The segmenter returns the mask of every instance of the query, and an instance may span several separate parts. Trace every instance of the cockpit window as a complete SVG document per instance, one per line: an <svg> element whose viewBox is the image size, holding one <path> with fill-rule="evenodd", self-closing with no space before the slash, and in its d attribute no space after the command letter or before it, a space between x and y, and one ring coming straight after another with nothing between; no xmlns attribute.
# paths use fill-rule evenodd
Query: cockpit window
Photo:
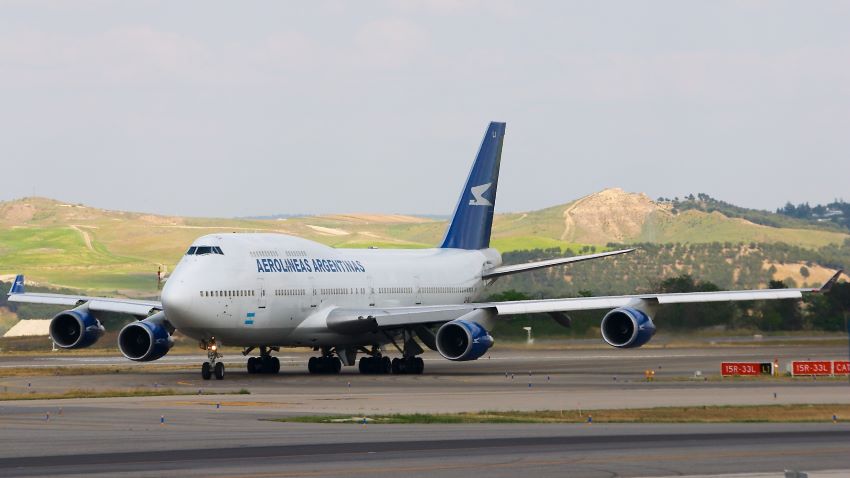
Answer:
<svg viewBox="0 0 850 478"><path fill-rule="evenodd" d="M187 255L200 255L213 254L224 255L224 254L220 247L216 246L193 246L188 250Z"/></svg>

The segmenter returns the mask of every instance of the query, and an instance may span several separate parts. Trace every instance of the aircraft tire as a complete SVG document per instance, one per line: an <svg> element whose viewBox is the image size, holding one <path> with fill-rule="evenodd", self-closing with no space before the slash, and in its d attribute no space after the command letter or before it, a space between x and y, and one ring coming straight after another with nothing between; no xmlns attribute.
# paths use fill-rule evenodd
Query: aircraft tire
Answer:
<svg viewBox="0 0 850 478"><path fill-rule="evenodd" d="M387 357L381 357L379 364L379 373L384 374L390 374L392 371L392 367L391 360Z"/></svg>
<svg viewBox="0 0 850 478"><path fill-rule="evenodd" d="M271 362L271 364L270 373L275 374L279 373L280 369L280 362L278 358L276 357L272 357Z"/></svg>
<svg viewBox="0 0 850 478"><path fill-rule="evenodd" d="M414 362L414 373L417 374L422 374L424 371L424 360L420 357L415 357Z"/></svg>
<svg viewBox="0 0 850 478"><path fill-rule="evenodd" d="M371 357L361 357L358 363L358 367L361 374L370 374L372 369L371 365L372 361L371 362Z"/></svg>
<svg viewBox="0 0 850 478"><path fill-rule="evenodd" d="M309 373L313 374L318 373L317 367L317 363L318 361L317 357L311 357L308 361L308 369Z"/></svg>
<svg viewBox="0 0 850 478"><path fill-rule="evenodd" d="M256 364L257 360L257 357L250 357L247 362L247 370L249 374L252 374L256 373L257 368Z"/></svg>
<svg viewBox="0 0 850 478"><path fill-rule="evenodd" d="M224 379L225 371L224 363L222 362L217 362L215 365L214 370L215 379L220 380Z"/></svg>
<svg viewBox="0 0 850 478"><path fill-rule="evenodd" d="M392 371L393 374L399 374L403 373L401 367L401 361L397 358L393 358L391 363Z"/></svg>
<svg viewBox="0 0 850 478"><path fill-rule="evenodd" d="M201 375L204 380L210 380L212 376L212 372L210 363L205 361L202 365Z"/></svg>

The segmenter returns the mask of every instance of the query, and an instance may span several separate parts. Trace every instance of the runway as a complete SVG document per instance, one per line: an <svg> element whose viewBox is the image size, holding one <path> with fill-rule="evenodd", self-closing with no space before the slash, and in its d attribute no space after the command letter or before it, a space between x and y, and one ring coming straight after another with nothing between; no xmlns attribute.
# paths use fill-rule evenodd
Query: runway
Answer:
<svg viewBox="0 0 850 478"><path fill-rule="evenodd" d="M850 471L850 423L774 424L592 425L384 425L279 423L267 419L300 414L367 414L496 410L582 410L673 405L850 403L850 384L845 380L779 379L755 380L721 380L716 377L720 360L841 359L847 348L816 345L618 350L493 350L489 357L472 363L452 363L427 354L425 376L362 376L347 368L340 376L311 376L303 369L308 354L282 352L283 370L276 377L243 373L244 357L227 356L228 374L224 381L202 381L196 371L201 355L167 357L168 370L145 364L117 374L0 376L0 384L6 392L59 392L74 389L168 388L188 394L162 397L7 401L0 404L0 476L86 475L117 476L353 476L381 475L430 476L484 475L497 477L531 473L541 477L664 476L760 472L780 474L783 469ZM0 356L0 371L24 367L56 369L56 373L84 366L127 365L121 358L51 354L37 357ZM642 372L648 367L657 370L655 382L646 382ZM245 388L250 395L223 394ZM707 380L692 379L698 369Z"/></svg>

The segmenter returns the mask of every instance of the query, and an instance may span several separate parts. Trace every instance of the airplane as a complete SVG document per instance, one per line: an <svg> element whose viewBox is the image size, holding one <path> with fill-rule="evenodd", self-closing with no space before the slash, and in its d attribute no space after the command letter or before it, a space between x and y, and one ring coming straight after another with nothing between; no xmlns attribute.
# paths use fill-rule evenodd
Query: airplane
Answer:
<svg viewBox="0 0 850 478"><path fill-rule="evenodd" d="M336 249L303 238L271 233L225 233L204 235L193 242L164 285L159 301L25 292L23 275L17 276L9 292L8 302L62 305L73 307L54 316L49 327L51 339L61 349L78 349L93 345L105 332L97 316L105 312L126 314L138 319L122 328L118 336L118 349L128 360L145 362L160 359L171 350L175 330L199 342L208 357L201 367L202 379L224 379L221 345L243 347L243 355L260 352L247 360L248 373L279 373L280 361L271 354L283 347L309 347L318 353L307 362L310 374L335 374L356 363L362 374L423 374L422 344L454 362L480 359L495 343L489 331L498 319L517 314L547 314L563 325L569 325L568 312L582 310L608 311L601 318L601 336L608 345L618 348L637 348L649 342L657 330L652 318L659 306L678 303L788 299L801 299L803 293L826 292L841 274L840 270L819 289L778 289L567 298L497 302L477 302L493 282L506 275L626 254L634 248L504 266L499 251L489 247L506 123L490 122L440 246L432 249ZM391 360L386 352L394 349L401 355Z"/></svg>

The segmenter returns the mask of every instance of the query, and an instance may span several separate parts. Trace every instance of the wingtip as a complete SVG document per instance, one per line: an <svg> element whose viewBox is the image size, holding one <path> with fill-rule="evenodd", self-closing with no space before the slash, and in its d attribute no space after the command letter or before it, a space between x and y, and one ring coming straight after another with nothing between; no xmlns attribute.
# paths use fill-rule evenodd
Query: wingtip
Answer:
<svg viewBox="0 0 850 478"><path fill-rule="evenodd" d="M818 292L824 293L829 291L834 285L838 280L843 273L843 269L838 269L835 273L829 280L822 285Z"/></svg>

